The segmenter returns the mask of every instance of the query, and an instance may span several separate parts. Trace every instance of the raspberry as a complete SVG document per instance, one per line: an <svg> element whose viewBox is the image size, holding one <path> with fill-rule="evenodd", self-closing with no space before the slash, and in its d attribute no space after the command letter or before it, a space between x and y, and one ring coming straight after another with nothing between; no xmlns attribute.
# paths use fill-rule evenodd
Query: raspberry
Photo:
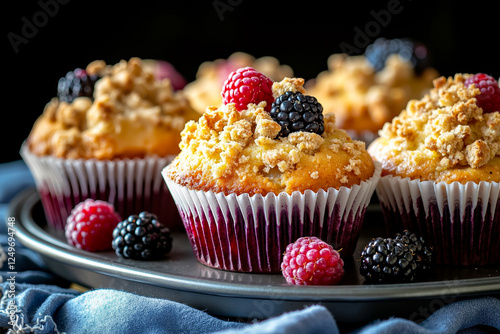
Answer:
<svg viewBox="0 0 500 334"><path fill-rule="evenodd" d="M67 219L67 223L65 227L65 234L68 244L87 251L103 251L111 248L112 234L114 229L121 219L119 215L115 212L114 207L109 203L99 200L88 199L76 205Z"/></svg>
<svg viewBox="0 0 500 334"><path fill-rule="evenodd" d="M266 101L267 104L265 110L269 112L274 98L272 94L272 86L273 82L263 74L250 67L244 67L230 73L227 80L224 82L222 92L223 103L226 104L231 103L235 103L237 111L241 111L246 109L248 104L251 103L257 104L262 101Z"/></svg>
<svg viewBox="0 0 500 334"><path fill-rule="evenodd" d="M78 68L73 71L68 72L65 77L60 78L58 84L58 96L60 101L71 103L75 98L83 96L93 98L94 86L96 82L100 77L96 75L91 75L89 76L85 70Z"/></svg>
<svg viewBox="0 0 500 334"><path fill-rule="evenodd" d="M144 211L138 215L132 215L118 224L112 233L113 239L112 246L118 256L131 259L138 259L147 260L159 258L169 253L172 247L172 240L169 229L160 223L157 219L156 215Z"/></svg>
<svg viewBox="0 0 500 334"><path fill-rule="evenodd" d="M476 88L480 89L481 92L482 93L476 96L477 101L477 105L482 108L485 113L500 111L500 88L498 82L492 77L488 75L482 73L478 73L466 79L465 86L468 87L472 84L474 84Z"/></svg>
<svg viewBox="0 0 500 334"><path fill-rule="evenodd" d="M143 62L146 66L150 66L152 69L156 79L161 80L167 78L171 83L172 87L175 91L182 90L186 85L186 81L184 77L177 70L172 64L166 61L160 60L143 60Z"/></svg>
<svg viewBox="0 0 500 334"><path fill-rule="evenodd" d="M300 131L313 132L320 135L324 132L323 111L322 105L317 101L315 97L304 95L299 92L295 93L288 91L277 98L272 104L270 114L274 121L281 125L281 130L277 137L286 137L290 133Z"/></svg>
<svg viewBox="0 0 500 334"><path fill-rule="evenodd" d="M287 246L281 265L282 273L288 283L298 285L333 285L338 283L344 275L344 263L339 254L333 247L320 239L316 237L302 237Z"/></svg>
<svg viewBox="0 0 500 334"><path fill-rule="evenodd" d="M415 280L418 267L417 262L417 258L409 247L402 242L391 238L384 238L378 237L367 244L361 254L360 274L368 281L372 283L390 283L411 282Z"/></svg>

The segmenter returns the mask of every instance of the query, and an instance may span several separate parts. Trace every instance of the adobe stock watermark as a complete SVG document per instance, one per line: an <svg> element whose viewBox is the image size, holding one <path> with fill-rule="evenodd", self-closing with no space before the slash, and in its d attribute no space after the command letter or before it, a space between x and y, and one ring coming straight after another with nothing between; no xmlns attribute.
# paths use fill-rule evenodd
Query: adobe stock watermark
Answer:
<svg viewBox="0 0 500 334"><path fill-rule="evenodd" d="M350 55L360 54L369 44L381 34L383 28L386 28L391 22L394 16L400 14L404 8L400 0L389 0L385 9L381 9L377 11L373 10L370 11L370 16L374 19L369 21L361 28L358 26L354 27L355 34L353 40L353 45L346 42L339 43L339 46L343 53Z"/></svg>
<svg viewBox="0 0 500 334"><path fill-rule="evenodd" d="M213 0L212 4L220 20L220 21L224 21L226 13L229 12L233 12L236 7L240 5L243 1L244 0Z"/></svg>
<svg viewBox="0 0 500 334"><path fill-rule="evenodd" d="M408 319L417 323L420 323L427 319L430 315L444 306L452 303L457 301L458 294L456 290L460 283L458 279L451 281L444 281L444 286L439 295L437 295L435 299L430 300L428 304L424 306L420 306L418 310L414 311L409 317Z"/></svg>
<svg viewBox="0 0 500 334"><path fill-rule="evenodd" d="M21 19L21 28L15 32L11 31L6 35L12 47L15 54L18 54L21 46L29 43L29 41L36 37L40 29L47 25L51 18L55 17L58 13L61 5L69 4L70 0L39 0L37 3L40 9L32 14L31 16L23 16Z"/></svg>

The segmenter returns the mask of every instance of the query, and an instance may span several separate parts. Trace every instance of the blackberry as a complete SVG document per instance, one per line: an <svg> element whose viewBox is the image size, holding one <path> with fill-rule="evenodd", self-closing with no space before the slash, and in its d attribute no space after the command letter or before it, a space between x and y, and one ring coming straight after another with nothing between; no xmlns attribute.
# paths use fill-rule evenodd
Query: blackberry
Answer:
<svg viewBox="0 0 500 334"><path fill-rule="evenodd" d="M373 240L366 245L361 254L361 260L360 273L368 281L372 283L392 283L411 282L415 280L418 267L416 258L410 248L403 243L391 238L382 238L380 237Z"/></svg>
<svg viewBox="0 0 500 334"><path fill-rule="evenodd" d="M304 95L299 92L295 93L288 91L276 99L272 104L270 114L274 121L281 125L281 130L277 137L284 137L293 132L303 131L316 133L320 135L324 132L323 111L322 105L312 96Z"/></svg>
<svg viewBox="0 0 500 334"><path fill-rule="evenodd" d="M118 256L130 259L136 259L147 260L159 258L169 253L172 247L172 240L170 230L158 221L156 215L144 211L137 215L132 215L117 225L113 232L113 237L112 246Z"/></svg>
<svg viewBox="0 0 500 334"><path fill-rule="evenodd" d="M86 71L82 69L78 68L73 71L68 72L65 77L60 78L58 84L58 94L59 100L65 102L70 103L76 98L81 96L92 98L94 90L94 86L96 81L101 78L97 75L88 75Z"/></svg>
<svg viewBox="0 0 500 334"><path fill-rule="evenodd" d="M430 270L432 265L432 252L430 248L426 244L425 240L421 237L416 234L406 230L404 232L396 234L394 238L397 241L407 245L416 257L418 268L418 274L420 275Z"/></svg>
<svg viewBox="0 0 500 334"><path fill-rule="evenodd" d="M365 51L365 55L369 62L372 64L376 71L380 71L384 68L388 57L393 54L398 54L405 60L410 61L413 65L416 73L419 74L423 72L426 68L430 66L429 52L427 48L424 44L413 41L409 39L392 39L378 38L375 42L367 47Z"/></svg>

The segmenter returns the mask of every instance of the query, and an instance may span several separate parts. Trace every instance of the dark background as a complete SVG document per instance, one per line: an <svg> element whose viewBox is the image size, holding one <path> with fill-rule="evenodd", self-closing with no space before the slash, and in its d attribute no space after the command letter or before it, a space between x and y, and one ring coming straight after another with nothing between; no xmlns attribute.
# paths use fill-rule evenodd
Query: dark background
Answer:
<svg viewBox="0 0 500 334"><path fill-rule="evenodd" d="M245 51L257 57L270 55L291 66L296 76L310 79L326 68L328 55L342 51L341 45L356 47L361 54L365 49L361 42L372 42L378 37L394 38L409 37L426 43L432 53L433 66L442 74L448 76L457 72L470 73L483 72L499 78L498 51L500 43L498 24L499 15L492 6L495 2L477 1L472 2L398 0L356 2L327 1L304 1L300 2L235 0L179 1L139 1L135 2L66 0L30 0L4 3L2 11L4 25L2 82L8 87L2 98L8 103L2 108L1 163L19 159L19 148L44 106L56 93L58 79L68 71L83 66L96 59L104 59L108 64L134 56L167 60L172 63L188 82L194 80L199 64L204 61L227 57L235 51ZM383 24L377 23L373 13L378 13L397 3L398 14L390 14ZM24 36L31 35L16 46L10 39ZM34 31L24 27L27 22L38 25ZM358 32L365 32L367 28L375 29L363 38Z"/></svg>

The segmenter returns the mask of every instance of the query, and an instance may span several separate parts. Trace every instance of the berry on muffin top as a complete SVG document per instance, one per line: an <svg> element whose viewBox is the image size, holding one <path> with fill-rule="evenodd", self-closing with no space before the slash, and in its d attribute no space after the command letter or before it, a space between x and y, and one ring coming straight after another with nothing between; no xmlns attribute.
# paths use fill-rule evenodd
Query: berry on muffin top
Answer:
<svg viewBox="0 0 500 334"><path fill-rule="evenodd" d="M188 188L214 192L260 194L301 191L308 189L315 191L332 187L338 189L342 186L349 187L371 177L374 171L373 161L365 149L365 143L358 141L353 141L346 133L335 126L335 118L333 114L319 116L321 109L316 99L304 95L304 80L299 78L287 78L272 84L273 105L270 112L266 112L267 100L252 99L247 101L247 105L241 111L233 101L216 107L209 107L197 122L191 121L187 123L182 133L181 152L165 170L166 175L175 182ZM285 102L294 106L291 110L285 106L282 111L273 110L281 95L280 107ZM301 120L295 119L292 109L300 114ZM304 123L293 131L293 125L298 122ZM254 85L253 89L260 90L260 85ZM284 132L289 125L292 130ZM277 118L288 118L282 121ZM294 101L288 101L293 96Z"/></svg>
<svg viewBox="0 0 500 334"><path fill-rule="evenodd" d="M163 156L178 153L179 149L180 133L186 121L198 116L182 93L174 91L169 79L158 80L153 72L148 69L139 58L132 58L128 61L123 60L114 65L106 65L104 61L94 61L83 70L72 71L59 81L58 97L52 99L46 106L42 115L37 119L29 136L27 142L32 153L40 156L49 155L60 158L106 159L142 157L148 155Z"/></svg>
<svg viewBox="0 0 500 334"><path fill-rule="evenodd" d="M447 79L443 77L434 80L434 88L420 100L411 100L399 116L395 117L391 123L387 123L379 133L380 137L370 145L369 151L375 159L381 161L384 174L391 174L414 179L442 181L487 181L500 175L500 110L483 110L479 104L489 93L480 89L481 84L473 81L475 76L468 74L458 74Z"/></svg>

